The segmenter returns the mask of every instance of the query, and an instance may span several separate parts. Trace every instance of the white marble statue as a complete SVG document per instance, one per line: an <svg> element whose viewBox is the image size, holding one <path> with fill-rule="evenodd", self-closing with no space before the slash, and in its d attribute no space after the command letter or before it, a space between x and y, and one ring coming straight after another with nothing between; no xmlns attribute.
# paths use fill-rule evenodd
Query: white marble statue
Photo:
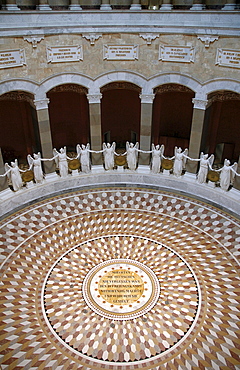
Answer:
<svg viewBox="0 0 240 370"><path fill-rule="evenodd" d="M40 185L43 181L44 177L42 168L41 161L47 160L48 159L43 159L41 158L41 154L39 151L36 155L34 152L33 157L29 154L27 156L27 160L29 165L29 169L32 170L33 170L35 182Z"/></svg>
<svg viewBox="0 0 240 370"><path fill-rule="evenodd" d="M199 161L200 163L199 172L198 170L197 179L198 183L203 184L201 183L206 183L209 167L212 168L212 166L214 161L214 157L213 153L212 155L208 157L208 154L204 154L202 151L199 159L187 158L190 159L192 161Z"/></svg>
<svg viewBox="0 0 240 370"><path fill-rule="evenodd" d="M5 168L6 172L7 173L3 174L8 176L8 178L12 184L14 191L17 191L21 189L23 185L23 183L20 172L26 172L24 171L19 169L17 160L16 158L14 162L11 162L11 166L7 163L5 164Z"/></svg>
<svg viewBox="0 0 240 370"><path fill-rule="evenodd" d="M53 152L54 157L51 159L54 159L57 167L59 168L60 175L63 179L64 178L68 176L68 164L67 160L69 160L73 158L69 158L66 153L66 147L62 148L60 148L59 153L54 147Z"/></svg>
<svg viewBox="0 0 240 370"><path fill-rule="evenodd" d="M179 177L182 175L182 171L185 167L186 165L186 161L188 157L188 149L185 149L182 153L182 149L177 147L175 147L174 153L174 157L170 158L173 159L174 159L173 172L174 175L178 177Z"/></svg>
<svg viewBox="0 0 240 370"><path fill-rule="evenodd" d="M129 169L133 171L135 171L137 167L137 162L139 149L139 145L138 141L135 145L133 143L129 143L127 140L126 145L126 152L122 155L127 155L127 164Z"/></svg>
<svg viewBox="0 0 240 370"><path fill-rule="evenodd" d="M114 155L117 155L116 151L115 153L116 143L114 142L113 141L112 145L109 143L103 143L103 150L102 150L104 158L104 164L105 170L113 170L114 168Z"/></svg>
<svg viewBox="0 0 240 370"><path fill-rule="evenodd" d="M215 170L213 171L220 172L220 186L222 190L226 191L228 190L230 185L233 185L234 179L236 175L239 176L240 176L236 171L237 169L237 162L236 162L232 165L230 165L230 162L227 158L226 160L225 158L223 167L218 170Z"/></svg>
<svg viewBox="0 0 240 370"><path fill-rule="evenodd" d="M152 152L151 165L151 171L154 173L159 173L160 171L162 158L163 158L164 149L164 145L162 144L160 148L160 145L156 145L152 144L152 149L151 154Z"/></svg>
<svg viewBox="0 0 240 370"><path fill-rule="evenodd" d="M91 170L91 166L90 153L100 153L103 151L95 151L90 149L90 145L88 142L85 146L83 143L80 147L80 144L77 144L76 149L77 153L77 157L75 158L79 158L81 166L81 171L84 173L89 173Z"/></svg>

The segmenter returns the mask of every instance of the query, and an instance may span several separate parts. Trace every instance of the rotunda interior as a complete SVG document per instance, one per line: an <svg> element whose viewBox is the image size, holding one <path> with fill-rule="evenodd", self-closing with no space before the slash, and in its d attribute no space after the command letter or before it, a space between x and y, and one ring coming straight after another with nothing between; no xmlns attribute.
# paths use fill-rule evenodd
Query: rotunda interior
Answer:
<svg viewBox="0 0 240 370"><path fill-rule="evenodd" d="M0 232L1 288L0 369L108 370L217 369L239 369L239 306L240 202L240 81L239 0L1 0L0 5Z"/></svg>

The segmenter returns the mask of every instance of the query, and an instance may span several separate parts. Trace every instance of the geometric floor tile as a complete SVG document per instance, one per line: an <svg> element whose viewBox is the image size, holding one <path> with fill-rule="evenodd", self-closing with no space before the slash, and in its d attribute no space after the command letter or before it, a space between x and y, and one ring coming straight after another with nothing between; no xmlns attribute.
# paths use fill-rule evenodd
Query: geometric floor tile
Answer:
<svg viewBox="0 0 240 370"><path fill-rule="evenodd" d="M238 219L224 211L198 200L171 192L139 187L118 187L92 188L87 191L77 191L38 202L17 212L0 222L1 294L0 300L1 320L0 336L1 354L0 361L2 369L80 369L84 370L97 369L125 370L142 369L236 369L240 367L239 287L240 224Z"/></svg>

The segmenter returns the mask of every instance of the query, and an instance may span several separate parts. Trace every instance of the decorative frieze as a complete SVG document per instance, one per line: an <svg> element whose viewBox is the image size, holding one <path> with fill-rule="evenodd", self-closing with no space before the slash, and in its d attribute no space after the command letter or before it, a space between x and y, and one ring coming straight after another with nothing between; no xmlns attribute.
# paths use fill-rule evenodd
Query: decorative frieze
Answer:
<svg viewBox="0 0 240 370"><path fill-rule="evenodd" d="M209 102L209 104L211 104L216 101L223 101L236 100L240 100L240 94L234 92L228 91L225 91L221 92L216 92L210 95L208 100Z"/></svg>
<svg viewBox="0 0 240 370"><path fill-rule="evenodd" d="M56 86L52 89L50 91L51 93L60 92L73 92L81 94L87 94L87 88L84 87L74 83L72 84L63 84Z"/></svg>
<svg viewBox="0 0 240 370"><path fill-rule="evenodd" d="M131 90L136 91L139 93L140 93L141 89L140 87L132 83L125 81L117 81L104 85L101 89L101 93L103 93L105 91L117 89Z"/></svg>
<svg viewBox="0 0 240 370"><path fill-rule="evenodd" d="M21 66L26 65L26 60L25 53L24 49L16 49L14 50L0 51L0 68L6 68L17 67Z"/></svg>
<svg viewBox="0 0 240 370"><path fill-rule="evenodd" d="M193 47L189 46L160 46L159 51L159 60L173 62L183 62L187 63L194 62L195 51Z"/></svg>
<svg viewBox="0 0 240 370"><path fill-rule="evenodd" d="M44 37L45 36L28 36L23 38L25 39L23 40L30 42L28 43L32 43L33 48L36 48L37 47L37 43L40 43L42 39L43 41Z"/></svg>
<svg viewBox="0 0 240 370"><path fill-rule="evenodd" d="M36 110L48 109L48 105L50 100L47 98L44 99L34 100L34 105L35 103Z"/></svg>
<svg viewBox="0 0 240 370"><path fill-rule="evenodd" d="M69 62L74 62L78 61L83 60L83 55L82 46L62 46L60 47L55 46L51 47L47 47L47 61L48 63Z"/></svg>
<svg viewBox="0 0 240 370"><path fill-rule="evenodd" d="M218 40L218 36L211 36L205 35L207 36L198 36L197 38L200 40L205 44L205 48L208 48L210 45L210 43L216 41L214 40Z"/></svg>
<svg viewBox="0 0 240 370"><path fill-rule="evenodd" d="M6 93L2 95L0 95L0 101L6 100L17 101L23 101L28 102L32 107L33 105L33 96L26 92L15 91L11 91L11 92Z"/></svg>
<svg viewBox="0 0 240 370"><path fill-rule="evenodd" d="M140 38L141 36L145 41L146 39L147 44L150 45L151 45L152 41L159 37L160 35L156 33L142 33L144 34L139 34Z"/></svg>
<svg viewBox="0 0 240 370"><path fill-rule="evenodd" d="M89 94L88 93L87 98L89 102L89 104L96 104L101 102L102 94Z"/></svg>
<svg viewBox="0 0 240 370"><path fill-rule="evenodd" d="M103 52L103 59L112 60L133 60L138 59L138 45L104 45Z"/></svg>
<svg viewBox="0 0 240 370"><path fill-rule="evenodd" d="M173 84L166 84L159 86L154 89L154 93L156 94L156 93L160 94L163 93L174 92L193 93L193 91L189 88L183 85L177 84L175 83L171 83Z"/></svg>
<svg viewBox="0 0 240 370"><path fill-rule="evenodd" d="M231 67L236 68L240 68L240 50L221 49L217 49L216 63L217 65Z"/></svg>
<svg viewBox="0 0 240 370"><path fill-rule="evenodd" d="M93 45L94 45L96 40L98 40L101 36L102 38L102 34L98 33L83 33L82 36L83 37L87 39L89 42L90 40L90 44Z"/></svg>
<svg viewBox="0 0 240 370"><path fill-rule="evenodd" d="M155 97L155 94L142 94L140 95L141 103L143 103L152 104Z"/></svg>
<svg viewBox="0 0 240 370"><path fill-rule="evenodd" d="M194 108L197 109L205 110L207 106L208 102L208 100L193 98L192 101L194 105Z"/></svg>

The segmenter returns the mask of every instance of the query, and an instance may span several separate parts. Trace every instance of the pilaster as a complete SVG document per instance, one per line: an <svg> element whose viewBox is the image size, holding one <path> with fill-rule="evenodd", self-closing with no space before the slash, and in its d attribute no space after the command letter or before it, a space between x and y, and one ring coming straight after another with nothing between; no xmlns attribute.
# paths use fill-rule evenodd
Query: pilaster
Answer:
<svg viewBox="0 0 240 370"><path fill-rule="evenodd" d="M153 101L155 97L155 94L142 94L140 95L141 103L141 111L140 132L140 149L148 151L149 149L150 151L151 143L151 137L152 119L152 115ZM140 153L139 158L139 163L142 164L149 164L150 154L148 154Z"/></svg>
<svg viewBox="0 0 240 370"><path fill-rule="evenodd" d="M8 188L8 185L7 176L3 176L5 177L0 177L0 191L1 191ZM5 172L4 160L3 160L1 148L0 149L0 175L4 174L6 171Z"/></svg>
<svg viewBox="0 0 240 370"><path fill-rule="evenodd" d="M90 126L91 148L93 150L100 150L102 146L102 140L101 119L101 102L102 94L98 93L96 94L88 94L87 96L89 103ZM92 157L92 163L95 164L101 164L102 162L102 157L101 153L99 154L94 154Z"/></svg>
<svg viewBox="0 0 240 370"><path fill-rule="evenodd" d="M34 102L36 109L39 129L40 143L41 143L42 153L43 158L52 158L53 156L53 152L52 139L50 125L49 114L48 107L49 99L45 98L46 99L34 100ZM54 161L45 161L44 164L45 173L50 173L55 171Z"/></svg>

